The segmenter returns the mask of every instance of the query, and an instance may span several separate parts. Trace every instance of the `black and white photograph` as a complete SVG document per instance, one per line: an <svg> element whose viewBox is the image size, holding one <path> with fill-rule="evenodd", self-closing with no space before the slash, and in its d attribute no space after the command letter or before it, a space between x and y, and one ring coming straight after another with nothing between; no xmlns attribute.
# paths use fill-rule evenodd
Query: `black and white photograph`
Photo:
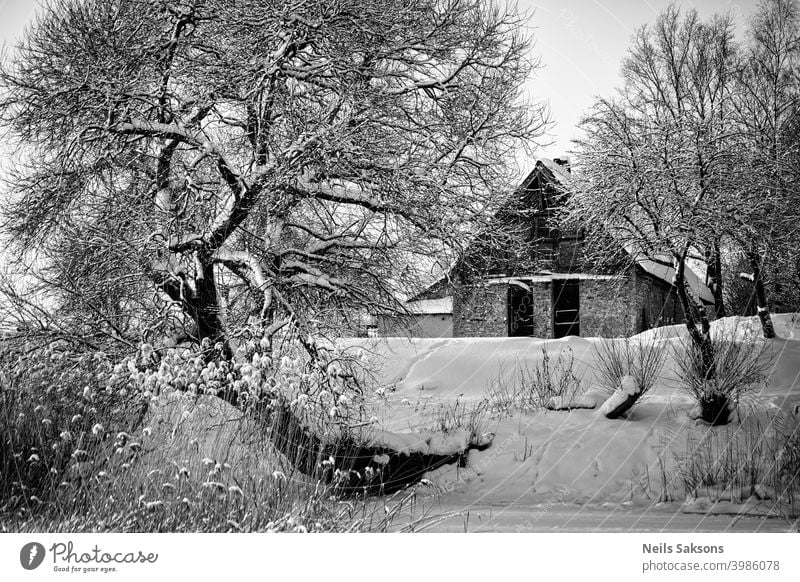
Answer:
<svg viewBox="0 0 800 582"><path fill-rule="evenodd" d="M139 548L171 537L108 537L114 534L448 534L379 537L377 544L451 544L469 556L486 537L463 534L591 534L561 558L571 562L603 534L637 534L623 558L640 575L680 569L662 560L731 560L704 567L773 580L789 572L791 554L767 555L771 541L800 527L800 0L0 0L0 530L10 549L0 565L11 581L38 572L156 576L155 556ZM717 536L736 533L755 541L753 558L736 555ZM226 553L256 537L222 537ZM290 546L304 547L303 536L274 536ZM344 536L355 555L361 537ZM113 538L127 549L106 553Z"/></svg>

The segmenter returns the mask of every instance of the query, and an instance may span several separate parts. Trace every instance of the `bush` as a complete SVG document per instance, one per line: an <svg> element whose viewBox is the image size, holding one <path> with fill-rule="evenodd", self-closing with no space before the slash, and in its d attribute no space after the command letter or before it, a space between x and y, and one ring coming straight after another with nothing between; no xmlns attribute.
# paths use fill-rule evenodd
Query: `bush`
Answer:
<svg viewBox="0 0 800 582"><path fill-rule="evenodd" d="M466 431L469 442L477 442L483 439L488 432L488 418L487 401L483 399L476 402L462 401L458 396L453 403L447 404L439 404L434 411L432 429L445 435L460 431Z"/></svg>
<svg viewBox="0 0 800 582"><path fill-rule="evenodd" d="M578 376L575 370L574 354L571 349L561 350L555 358L548 352L546 344L541 347L541 358L532 366L526 362L522 362L517 365L515 376L510 381L502 374L489 390L489 402L493 408L505 411L515 407L524 410L535 410L544 408L552 398L559 398L565 402L570 402L584 391L582 378Z"/></svg>
<svg viewBox="0 0 800 582"><path fill-rule="evenodd" d="M713 361L711 372L707 374L702 351L690 338L684 338L674 350L677 374L684 388L699 406L699 418L713 425L724 425L730 421L730 415L738 406L744 396L764 385L768 379L768 374L774 363L769 343L737 340L725 336L711 338Z"/></svg>
<svg viewBox="0 0 800 582"><path fill-rule="evenodd" d="M601 389L610 393L619 388L624 377L629 376L633 378L639 391L638 399L645 395L653 386L657 380L663 368L666 358L666 350L655 340L646 341L640 338L618 339L600 340L595 343L594 348L596 363L597 380Z"/></svg>

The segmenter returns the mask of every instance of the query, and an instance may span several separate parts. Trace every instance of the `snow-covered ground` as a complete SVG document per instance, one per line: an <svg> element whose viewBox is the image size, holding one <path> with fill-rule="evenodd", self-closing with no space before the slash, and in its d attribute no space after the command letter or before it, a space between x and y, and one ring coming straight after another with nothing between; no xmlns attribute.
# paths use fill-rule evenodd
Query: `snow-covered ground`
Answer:
<svg viewBox="0 0 800 582"><path fill-rule="evenodd" d="M765 357L771 361L769 381L750 394L729 426L713 428L693 418L693 403L675 376L674 348L687 333L681 325L642 333L638 338L655 342L666 352L666 364L655 385L624 419L609 420L592 408L566 411L511 409L500 415L487 410L477 420L481 430L495 435L492 447L482 451L471 451L466 467L449 466L433 472L419 494L433 497L450 513L471 514L473 521L505 514L491 529L549 529L574 513L578 521L567 519L563 525L570 530L583 519L597 519L597 523L648 524L672 522L685 530L703 526L721 530L707 516L713 513L720 523L731 523L731 514L787 515L787 500L766 486L759 488L753 485L768 481L767 474L778 466L777 434L797 429L796 407L800 404L800 315L786 314L774 316L778 339L767 342ZM574 337L557 340L525 338L380 339L351 341L348 345L368 348L374 355L380 382L389 387L375 395L374 410L387 434L432 430L450 425L455 416L465 416L500 387L507 389L520 381L520 370L533 371L547 352L552 365L558 358L574 360L574 370L590 394L597 390L596 343L610 340ZM755 350L764 344L757 319L736 317L713 322L713 333L752 343ZM760 460L757 477L747 483L722 475L734 465L753 462L756 455ZM786 522L745 519L746 530L784 528ZM441 522L441 529L464 527L458 516ZM616 517L605 523L599 513L615 507ZM687 488L687 484L702 474L705 482Z"/></svg>

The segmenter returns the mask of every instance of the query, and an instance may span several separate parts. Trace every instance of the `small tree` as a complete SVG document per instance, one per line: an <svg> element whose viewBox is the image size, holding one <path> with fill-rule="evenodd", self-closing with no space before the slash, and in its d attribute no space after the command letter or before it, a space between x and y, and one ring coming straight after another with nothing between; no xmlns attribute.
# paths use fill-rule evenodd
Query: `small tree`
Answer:
<svg viewBox="0 0 800 582"><path fill-rule="evenodd" d="M704 306L686 280L687 262L718 251L714 219L718 203L725 195L724 175L731 158L726 144L730 133L726 105L729 95L734 52L730 19L716 18L703 24L694 10L683 16L673 5L660 15L655 24L638 29L622 69L625 82L616 99L600 99L583 123L586 136L579 144L577 162L579 172L568 210L571 219L577 222L607 256L623 245L635 259L647 259L674 271L674 282L690 336L703 355L708 375L714 374L709 320ZM721 297L721 280L718 276L715 297Z"/></svg>
<svg viewBox="0 0 800 582"><path fill-rule="evenodd" d="M722 265L741 252L752 271L742 275L752 286L765 338L775 337L764 278L796 253L797 205L793 197L798 167L797 115L798 7L792 0L768 0L761 5L752 25L750 43L742 50L733 43L731 18L716 16L702 23L694 10L682 15L673 4L653 24L637 31L622 71L626 82L615 99L600 99L584 122L587 137L579 143L580 177L570 208L570 216L598 241L611 238L615 246L621 243L636 258L644 258L674 269L674 280L692 343L695 375L709 386L718 385L717 346L712 340L704 305L693 296L685 275L688 260L704 260L718 315L725 315ZM713 410L704 411L704 416L725 423L732 393L714 389ZM608 256L614 249L600 246Z"/></svg>
<svg viewBox="0 0 800 582"><path fill-rule="evenodd" d="M714 373L710 376L706 369L702 354L691 341L684 341L673 346L673 354L676 365L676 371L685 389L699 406L700 418L713 425L723 425L729 422L731 414L746 395L762 388L768 379L770 371L774 364L774 358L768 343L753 345L736 339L734 334L714 337Z"/></svg>

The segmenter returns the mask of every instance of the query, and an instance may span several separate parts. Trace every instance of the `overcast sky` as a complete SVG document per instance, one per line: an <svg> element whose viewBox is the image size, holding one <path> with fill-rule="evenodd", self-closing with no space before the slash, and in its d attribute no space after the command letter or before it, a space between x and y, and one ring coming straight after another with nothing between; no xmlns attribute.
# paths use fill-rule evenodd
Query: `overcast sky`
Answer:
<svg viewBox="0 0 800 582"><path fill-rule="evenodd" d="M595 95L608 95L619 82L619 64L627 49L631 35L637 26L654 21L657 15L669 4L668 0L518 0L519 8L533 13L531 23L536 41L535 53L540 57L543 67L527 86L532 98L548 101L555 125L549 138L553 143L539 150L539 154L548 157L557 157L571 150L571 141L576 135L575 127L581 115L591 104ZM38 2L34 0L0 0L0 44L13 45L35 13ZM704 18L718 12L731 11L736 18L740 33L757 4L757 0L678 0L678 5L684 8L696 8Z"/></svg>
<svg viewBox="0 0 800 582"><path fill-rule="evenodd" d="M670 2L666 0L519 0L519 7L534 11L531 22L536 43L535 49L543 66L528 84L530 94L548 102L556 125L553 129L551 139L555 142L540 152L547 157L557 157L571 149L571 141L576 135L576 125L582 113L590 107L595 95L609 95L620 82L619 69L634 30L643 24L652 23ZM677 5L683 9L696 8L702 18L706 18L717 12L731 12L737 23L737 31L740 35L757 5L757 0L678 0Z"/></svg>

